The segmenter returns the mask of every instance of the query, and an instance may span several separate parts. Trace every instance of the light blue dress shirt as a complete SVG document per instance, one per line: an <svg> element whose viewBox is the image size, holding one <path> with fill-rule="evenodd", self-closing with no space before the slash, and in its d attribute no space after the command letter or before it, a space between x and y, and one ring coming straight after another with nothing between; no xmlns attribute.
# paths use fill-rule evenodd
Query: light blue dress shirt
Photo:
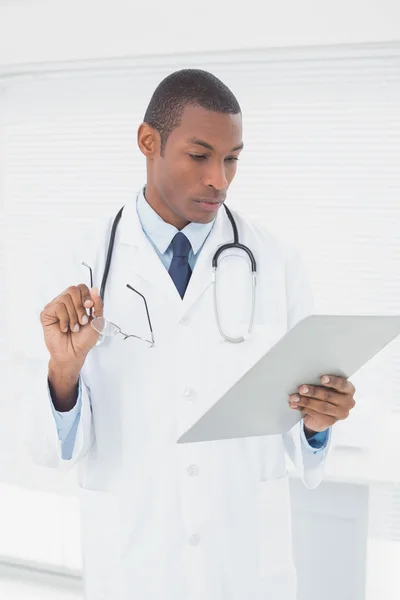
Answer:
<svg viewBox="0 0 400 600"><path fill-rule="evenodd" d="M137 206L137 212L143 230L166 269L169 269L173 255L171 244L173 238L179 230L172 225L165 222L146 201L143 193L138 195ZM58 431L58 436L61 443L63 460L68 460L72 457L81 409L81 391L82 381L80 377L77 404L68 412L62 412L56 411L51 401L51 404ZM214 221L207 224L189 223L182 231L190 241L192 249L189 254L189 264L193 270L201 250L214 225ZM324 448L328 439L328 431L324 431L306 439L315 453ZM51 397L49 392L50 402Z"/></svg>

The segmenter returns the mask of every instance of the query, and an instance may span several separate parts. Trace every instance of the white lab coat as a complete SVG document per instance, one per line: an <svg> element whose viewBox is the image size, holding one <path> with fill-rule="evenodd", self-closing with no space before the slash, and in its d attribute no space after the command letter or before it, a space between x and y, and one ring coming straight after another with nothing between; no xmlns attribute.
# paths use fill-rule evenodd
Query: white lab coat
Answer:
<svg viewBox="0 0 400 600"><path fill-rule="evenodd" d="M289 434L182 445L175 440L264 352L303 316L312 312L310 290L302 263L295 251L234 211L241 241L252 249L257 260L258 274L255 325L252 335L243 344L224 343L216 327L213 304L211 258L218 246L232 240L231 227L224 210L220 210L214 227L201 252L183 301L180 297L168 273L144 235L133 202L125 208L118 230L105 299L105 316L128 333L147 334L147 323L141 299L125 287L127 282L147 297L157 345L152 350L134 339L107 338L90 352L82 372L83 386L82 412L72 460L63 461L48 397L46 373L47 365L43 361L42 390L33 404L31 450L36 463L66 470L78 462L86 594L87 600L232 600L257 599L295 600L296 578L292 555L289 493L285 449L309 488L319 485L328 448L316 454L301 438L300 423ZM221 261L220 273L221 315L226 326L244 328L248 313L244 314L250 292L247 263L231 257ZM95 283L100 285L111 222L90 241L88 253L79 257L94 267ZM77 279L68 285L87 281L87 272L76 262Z"/></svg>

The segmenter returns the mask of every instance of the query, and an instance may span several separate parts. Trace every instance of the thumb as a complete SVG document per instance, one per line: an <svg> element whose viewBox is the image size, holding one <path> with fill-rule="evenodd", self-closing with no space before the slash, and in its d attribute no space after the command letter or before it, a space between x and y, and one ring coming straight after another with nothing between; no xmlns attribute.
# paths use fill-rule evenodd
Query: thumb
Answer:
<svg viewBox="0 0 400 600"><path fill-rule="evenodd" d="M95 317L99 317L103 316L103 302L100 296L99 291L97 287L93 287L92 289L91 287L90 293L92 300L94 304L93 308L94 314Z"/></svg>

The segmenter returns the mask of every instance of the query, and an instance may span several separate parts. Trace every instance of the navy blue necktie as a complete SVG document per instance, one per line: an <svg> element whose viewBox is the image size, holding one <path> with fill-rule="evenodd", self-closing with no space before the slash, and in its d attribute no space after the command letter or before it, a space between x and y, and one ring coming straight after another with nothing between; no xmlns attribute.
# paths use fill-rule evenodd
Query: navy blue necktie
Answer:
<svg viewBox="0 0 400 600"><path fill-rule="evenodd" d="M174 237L172 241L173 256L169 270L169 273L182 299L183 298L192 273L188 260L189 253L191 249L191 245L189 240L182 232L178 232Z"/></svg>

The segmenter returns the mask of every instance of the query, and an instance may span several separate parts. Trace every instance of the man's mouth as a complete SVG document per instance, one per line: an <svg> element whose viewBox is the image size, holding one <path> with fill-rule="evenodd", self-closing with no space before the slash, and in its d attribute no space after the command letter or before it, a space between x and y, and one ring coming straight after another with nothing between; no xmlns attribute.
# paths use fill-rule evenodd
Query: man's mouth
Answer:
<svg viewBox="0 0 400 600"><path fill-rule="evenodd" d="M214 210L219 207L222 203L222 201L208 200L195 200L195 201L200 207L211 210Z"/></svg>

